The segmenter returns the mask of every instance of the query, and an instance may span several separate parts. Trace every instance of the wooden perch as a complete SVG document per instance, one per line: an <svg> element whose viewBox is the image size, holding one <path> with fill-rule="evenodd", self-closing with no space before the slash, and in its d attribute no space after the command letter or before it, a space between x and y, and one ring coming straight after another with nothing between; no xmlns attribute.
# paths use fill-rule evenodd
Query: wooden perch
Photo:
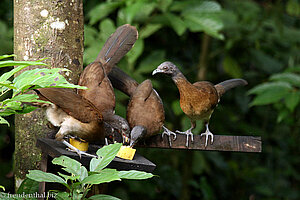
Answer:
<svg viewBox="0 0 300 200"><path fill-rule="evenodd" d="M79 157L76 153L72 152L66 150L66 146L60 142L53 139L42 138L38 138L37 141L37 146L41 148L44 154L51 156L53 158L63 155L70 157L77 160L83 165L89 168L89 165L91 158L84 155L82 155L81 160ZM142 171L151 172L155 169L156 165L142 156L137 153L136 153L133 160L126 160L121 158L115 157L113 161L107 167L119 170L138 170ZM89 145L89 148L88 153L96 155L96 151L103 146L93 145Z"/></svg>
<svg viewBox="0 0 300 200"><path fill-rule="evenodd" d="M224 151L245 152L261 152L262 149L261 144L261 137L247 136L236 136L218 135L214 135L214 140L213 144L210 144L210 136L207 147L205 147L205 137L200 137L200 135L194 135L194 140L193 144L189 139L189 147L185 147L186 141L186 136L184 135L177 134L177 138L174 142L172 139L172 147L170 147L169 142L167 136L161 137L161 133L137 144L136 147L153 148L179 149L196 150Z"/></svg>

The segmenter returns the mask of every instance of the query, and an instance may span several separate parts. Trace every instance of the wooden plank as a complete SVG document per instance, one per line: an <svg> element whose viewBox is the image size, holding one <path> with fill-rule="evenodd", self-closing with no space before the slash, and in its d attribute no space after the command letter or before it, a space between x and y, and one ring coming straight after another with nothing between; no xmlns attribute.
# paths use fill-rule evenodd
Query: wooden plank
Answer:
<svg viewBox="0 0 300 200"><path fill-rule="evenodd" d="M200 137L200 135L194 135L194 141L192 144L189 139L189 147L186 147L186 135L177 134L177 138L174 142L172 139L172 147L170 147L169 142L166 135L163 139L160 134L159 134L137 144L136 147L151 148L179 149L194 150L222 151L245 152L261 152L262 148L261 137L249 136L236 136L218 135L214 135L214 140L213 144L210 144L210 136L207 147L205 147L205 137Z"/></svg>
<svg viewBox="0 0 300 200"><path fill-rule="evenodd" d="M38 138L37 141L37 146L41 148L43 152L44 153L52 157L53 158L63 155L70 157L77 160L83 165L89 169L89 165L90 161L93 158L83 155L81 156L81 160L79 157L76 153L72 152L66 150L66 146L60 142L53 139L43 138ZM136 153L133 159L134 160L126 160L121 158L115 157L113 161L107 167L119 170L138 170L142 171L151 172L155 169L156 165L142 156L137 153ZM96 155L96 151L102 146L94 145L89 145L89 148L88 153L95 155Z"/></svg>

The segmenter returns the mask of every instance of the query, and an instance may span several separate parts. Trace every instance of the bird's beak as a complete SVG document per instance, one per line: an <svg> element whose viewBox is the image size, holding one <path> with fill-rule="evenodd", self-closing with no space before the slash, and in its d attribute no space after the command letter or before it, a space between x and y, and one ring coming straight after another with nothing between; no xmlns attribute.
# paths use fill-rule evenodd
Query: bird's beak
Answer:
<svg viewBox="0 0 300 200"><path fill-rule="evenodd" d="M130 140L127 136L123 134L123 144L128 144Z"/></svg>
<svg viewBox="0 0 300 200"><path fill-rule="evenodd" d="M164 70L156 69L152 72L152 75L154 75L158 73L162 73L163 71Z"/></svg>

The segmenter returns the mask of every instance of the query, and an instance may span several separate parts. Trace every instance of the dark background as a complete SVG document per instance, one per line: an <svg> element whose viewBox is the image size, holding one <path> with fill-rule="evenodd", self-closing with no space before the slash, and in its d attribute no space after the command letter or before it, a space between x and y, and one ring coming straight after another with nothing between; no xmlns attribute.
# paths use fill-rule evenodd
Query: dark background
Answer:
<svg viewBox="0 0 300 200"><path fill-rule="evenodd" d="M246 79L249 83L246 87L233 89L223 96L210 121L210 128L213 134L262 136L263 153L206 152L150 149L138 149L138 152L156 164L158 168L153 172L158 176L146 181L126 181L110 183L108 193L123 199L300 199L300 159L299 134L300 122L299 118L300 80L300 4L298 0L280 1L233 1L227 0L214 2L222 7L218 11L202 15L207 18L224 25L220 28L208 29L214 24L209 24L201 30L189 25L186 30L179 20L185 17L182 8L176 8L176 1L137 1L133 0L119 1L109 1L120 5L100 1L84 0L85 16L85 66L94 59L109 34L118 26L125 23L130 23L138 28L141 38L127 57L120 62L119 66L140 82L149 77L163 100L166 113L166 126L172 130L186 130L190 125L188 118L179 110L178 91L171 79L164 76L151 77L151 72L163 61L169 60L177 64L183 73L192 82L202 79L217 83L227 79L238 77ZM0 185L5 186L7 192L13 193L13 170L14 132L13 117L9 117L11 126L0 125ZM13 6L11 0L2 0L0 4L0 55L13 53ZM116 112L124 117L128 98L116 91L118 101ZM276 86L278 79L273 78L288 72L288 76L279 80L291 85L288 91ZM259 85L276 82L261 93L253 91L254 95L250 95L246 92ZM157 25L149 35L140 33L148 24ZM199 135L204 129L200 121L194 133ZM199 4L203 1L183 1L189 3ZM202 70L201 77L196 76ZM220 41L221 34L225 37ZM209 35L204 35L203 30ZM202 45L207 42L207 47Z"/></svg>

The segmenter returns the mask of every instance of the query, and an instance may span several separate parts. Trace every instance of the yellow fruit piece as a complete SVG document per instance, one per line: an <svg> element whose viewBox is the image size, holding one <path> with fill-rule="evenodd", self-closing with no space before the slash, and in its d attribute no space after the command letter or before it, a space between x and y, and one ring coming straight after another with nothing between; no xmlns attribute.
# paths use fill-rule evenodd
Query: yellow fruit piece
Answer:
<svg viewBox="0 0 300 200"><path fill-rule="evenodd" d="M84 140L81 139L79 140L75 138L70 138L70 144L78 149L78 150L82 151L86 151L88 150L88 146L90 144Z"/></svg>
<svg viewBox="0 0 300 200"><path fill-rule="evenodd" d="M134 149L128 146L121 146L120 150L119 151L116 156L124 159L131 160L132 160L135 154L136 150L137 149Z"/></svg>

